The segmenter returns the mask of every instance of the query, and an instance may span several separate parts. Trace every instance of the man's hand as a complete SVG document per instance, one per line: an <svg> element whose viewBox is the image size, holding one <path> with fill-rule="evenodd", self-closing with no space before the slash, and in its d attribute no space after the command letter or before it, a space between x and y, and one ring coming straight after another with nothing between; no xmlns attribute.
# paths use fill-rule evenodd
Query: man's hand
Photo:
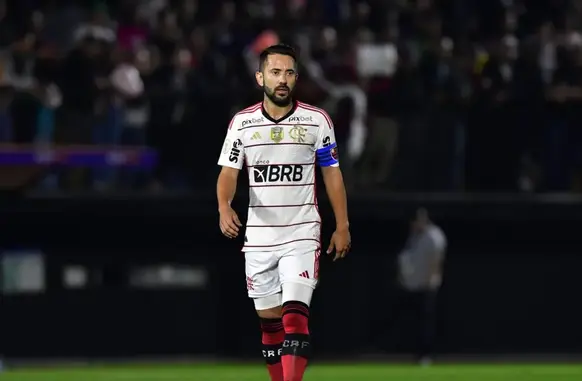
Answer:
<svg viewBox="0 0 582 381"><path fill-rule="evenodd" d="M235 211L229 206L219 210L220 216L220 227L222 234L229 238L236 238L242 225Z"/></svg>
<svg viewBox="0 0 582 381"><path fill-rule="evenodd" d="M327 250L327 254L331 254L335 250L335 256L333 260L334 261L345 257L349 251L351 246L351 236L348 228L337 229L333 234L330 241L330 245Z"/></svg>

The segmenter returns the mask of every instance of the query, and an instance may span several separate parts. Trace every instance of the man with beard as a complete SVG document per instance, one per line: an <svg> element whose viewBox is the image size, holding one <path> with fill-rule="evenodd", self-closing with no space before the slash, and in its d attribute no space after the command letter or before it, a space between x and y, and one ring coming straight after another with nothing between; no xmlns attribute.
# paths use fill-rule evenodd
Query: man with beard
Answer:
<svg viewBox="0 0 582 381"><path fill-rule="evenodd" d="M231 204L235 194L238 175L245 162L248 169L250 192L250 200L243 249L246 261L246 278L249 297L253 300L261 323L263 352L272 381L302 381L310 351L310 340L308 327L309 309L313 291L317 284L321 246L321 219L318 212L315 188L315 162L319 164L330 201L335 215L336 229L331 238L327 253L335 252L334 260L344 257L349 250L351 241L349 230L346 195L342 174L339 165L333 123L326 112L313 106L293 100L292 95L298 77L296 55L291 47L280 44L269 47L261 53L259 69L256 73L256 82L263 88L264 98L262 102L244 109L234 116L230 124L218 163L222 168L217 184L217 192L221 232L229 238L236 238L241 231L242 225Z"/></svg>

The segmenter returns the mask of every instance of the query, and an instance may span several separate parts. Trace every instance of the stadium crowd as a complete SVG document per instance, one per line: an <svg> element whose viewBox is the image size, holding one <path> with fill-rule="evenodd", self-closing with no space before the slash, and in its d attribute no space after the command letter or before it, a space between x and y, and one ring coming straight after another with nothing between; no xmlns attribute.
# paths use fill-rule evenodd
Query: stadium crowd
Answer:
<svg viewBox="0 0 582 381"><path fill-rule="evenodd" d="M398 191L580 191L582 187L582 129L577 125L582 113L582 0L390 0L278 0L203 1L199 0L126 0L89 3L73 1L0 0L0 141L9 144L43 144L146 145L159 151L161 161L154 172L122 173L113 168L97 169L84 181L59 181L60 189L129 187L159 189L212 187L217 170L216 160L229 119L236 111L260 100L253 74L257 67L257 52L278 40L295 46L301 55L300 82L296 95L300 100L325 108L333 116L344 170L351 188L377 188Z"/></svg>

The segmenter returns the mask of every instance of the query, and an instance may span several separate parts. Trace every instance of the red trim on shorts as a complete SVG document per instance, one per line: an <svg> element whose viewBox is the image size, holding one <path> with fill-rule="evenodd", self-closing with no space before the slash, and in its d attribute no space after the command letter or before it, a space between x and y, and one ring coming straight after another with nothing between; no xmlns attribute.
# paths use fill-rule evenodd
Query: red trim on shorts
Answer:
<svg viewBox="0 0 582 381"><path fill-rule="evenodd" d="M314 241L319 243L319 240L312 238L305 238L301 239L298 239L278 244L270 245L245 245L242 249L249 248L262 248L275 247L284 245L297 242L306 241Z"/></svg>
<svg viewBox="0 0 582 381"><path fill-rule="evenodd" d="M317 249L315 252L314 261L314 274L313 278L316 280L319 279L319 271L320 263L321 249Z"/></svg>

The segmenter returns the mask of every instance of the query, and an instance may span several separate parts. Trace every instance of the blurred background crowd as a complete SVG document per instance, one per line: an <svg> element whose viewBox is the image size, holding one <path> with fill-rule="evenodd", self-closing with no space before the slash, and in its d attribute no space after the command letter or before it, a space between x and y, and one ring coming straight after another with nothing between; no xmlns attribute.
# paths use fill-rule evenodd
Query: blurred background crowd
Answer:
<svg viewBox="0 0 582 381"><path fill-rule="evenodd" d="M334 119L347 180L351 189L385 189L393 191L501 192L578 192L582 190L582 55L582 0L303 0L128 0L89 2L58 0L0 0L0 154L21 150L55 149L67 145L101 147L109 165L83 170L55 166L26 181L26 186L44 190L195 189L214 187L217 157L228 122L236 111L262 99L253 78L259 50L279 41L294 45L300 53L300 82L296 95L301 100L326 109ZM125 146L155 149L159 159L154 167L117 168L114 149ZM6 154L0 164L5 167L20 164Z"/></svg>

